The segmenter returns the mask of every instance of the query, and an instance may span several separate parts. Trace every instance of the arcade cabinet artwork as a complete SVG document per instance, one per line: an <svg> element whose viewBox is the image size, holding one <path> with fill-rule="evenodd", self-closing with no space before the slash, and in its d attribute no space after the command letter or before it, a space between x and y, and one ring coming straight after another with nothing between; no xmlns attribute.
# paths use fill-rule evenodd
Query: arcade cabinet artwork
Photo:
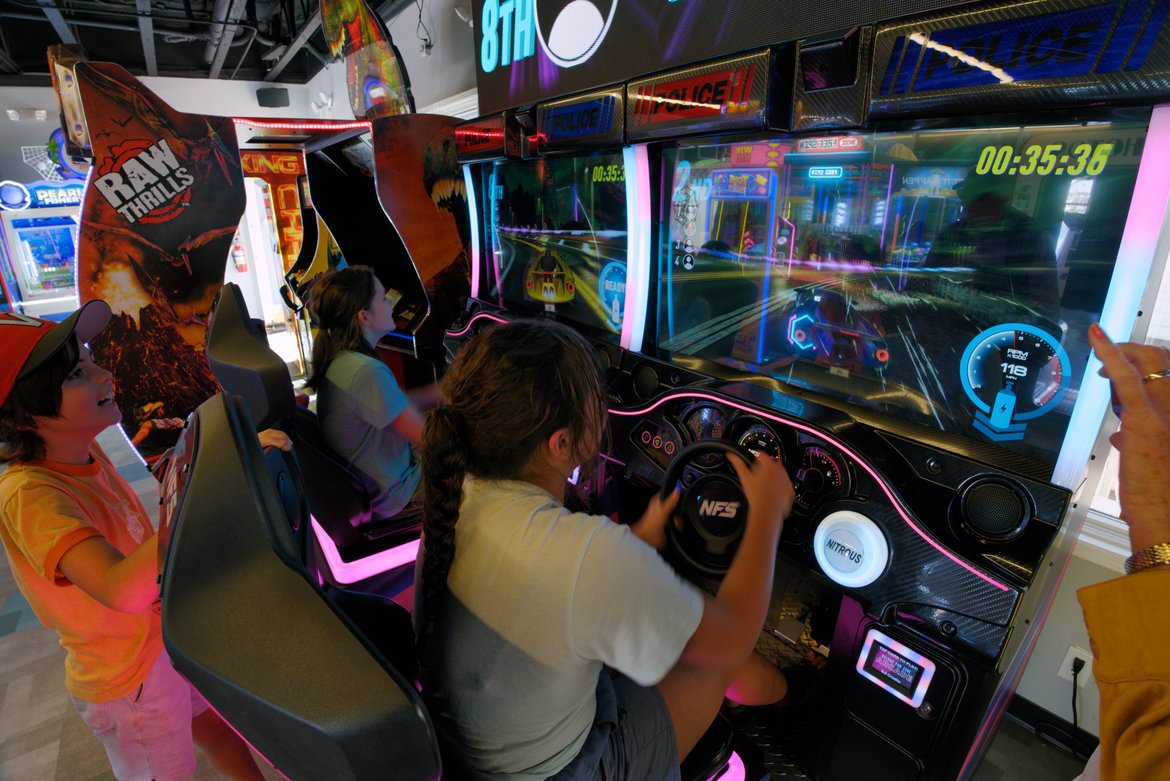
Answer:
<svg viewBox="0 0 1170 781"><path fill-rule="evenodd" d="M300 188L299 181L305 174L304 156L302 151L276 150L242 150L241 163L245 176L261 179L268 185L269 194L276 231L277 246L282 260L282 271L286 272L292 268L300 253L304 236L303 209L299 193Z"/></svg>
<svg viewBox="0 0 1170 781"><path fill-rule="evenodd" d="M80 62L75 68L92 142L94 162L83 205L78 257L79 299L104 298L115 312L111 324L91 345L98 363L112 370L124 415L122 425L148 463L174 444L177 429L164 423L185 418L196 406L219 390L204 357L205 330L211 306L223 282L229 248L245 207L243 177L232 119L185 114L173 110L117 64Z"/></svg>
<svg viewBox="0 0 1170 781"><path fill-rule="evenodd" d="M354 116L360 120L414 112L414 106L405 69L401 67L394 47L381 19L369 9L364 0L321 0L321 16L324 35L334 60L344 59L351 106Z"/></svg>
<svg viewBox="0 0 1170 781"><path fill-rule="evenodd" d="M447 116L410 114L376 119L373 123L377 193L380 203L403 240L430 302L430 316L422 327L434 339L423 339L424 343L438 343L444 330L463 313L470 293L470 267L468 261L470 229L464 179L455 159L453 129L458 120Z"/></svg>

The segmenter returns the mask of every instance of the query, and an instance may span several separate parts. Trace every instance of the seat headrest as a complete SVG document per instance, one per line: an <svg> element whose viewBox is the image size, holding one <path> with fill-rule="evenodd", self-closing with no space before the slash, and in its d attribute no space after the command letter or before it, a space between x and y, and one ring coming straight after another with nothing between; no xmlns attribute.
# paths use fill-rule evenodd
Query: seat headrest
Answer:
<svg viewBox="0 0 1170 781"><path fill-rule="evenodd" d="M392 777L412 781L437 781L442 771L435 730L414 683L409 654L404 663L374 644L378 640L393 648L414 649L409 618L400 606L387 603L371 623L390 636L379 638L360 630L288 555L294 524L304 524L303 500L295 460L262 452L247 410L236 400L219 393L196 409L185 486L177 500L161 571L162 638L173 663L227 722L287 778L359 781Z"/></svg>
<svg viewBox="0 0 1170 781"><path fill-rule="evenodd" d="M243 398L259 428L269 428L289 419L295 406L295 397L289 372L282 358L269 347L262 323L251 319L240 287L233 283L226 283L218 294L207 333L206 354L212 373L226 392Z"/></svg>

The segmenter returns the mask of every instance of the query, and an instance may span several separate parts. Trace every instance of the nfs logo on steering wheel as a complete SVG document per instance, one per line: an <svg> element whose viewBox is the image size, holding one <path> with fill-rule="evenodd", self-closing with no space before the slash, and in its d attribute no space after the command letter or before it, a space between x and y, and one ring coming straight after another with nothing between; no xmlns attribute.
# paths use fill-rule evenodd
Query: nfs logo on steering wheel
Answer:
<svg viewBox="0 0 1170 781"><path fill-rule="evenodd" d="M698 512L701 516L713 518L735 518L739 510L740 502L736 501L708 500L703 500L699 507Z"/></svg>
<svg viewBox="0 0 1170 781"><path fill-rule="evenodd" d="M595 54L608 33L617 9L618 0L501 0L484 0L479 26L482 34L480 46L480 66L483 73L491 73L499 66L505 66L534 55L537 39L544 53L560 68L569 68L585 63Z"/></svg>

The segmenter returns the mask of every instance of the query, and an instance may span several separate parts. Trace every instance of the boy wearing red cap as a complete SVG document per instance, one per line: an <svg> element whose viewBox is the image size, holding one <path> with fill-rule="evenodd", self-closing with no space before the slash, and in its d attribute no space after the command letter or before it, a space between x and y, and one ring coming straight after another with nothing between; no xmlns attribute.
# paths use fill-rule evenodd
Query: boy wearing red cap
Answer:
<svg viewBox="0 0 1170 781"><path fill-rule="evenodd" d="M145 509L95 441L98 434L121 419L110 372L96 365L86 343L108 324L112 312L104 302L92 300L59 324L20 315L0 314L0 463L10 465L0 476L0 536L17 584L43 624L57 631L66 654L66 685L80 714L104 745L118 781L180 781L195 773L194 738L221 771L236 779L263 779L247 748L173 668L163 649L158 598L157 538Z"/></svg>

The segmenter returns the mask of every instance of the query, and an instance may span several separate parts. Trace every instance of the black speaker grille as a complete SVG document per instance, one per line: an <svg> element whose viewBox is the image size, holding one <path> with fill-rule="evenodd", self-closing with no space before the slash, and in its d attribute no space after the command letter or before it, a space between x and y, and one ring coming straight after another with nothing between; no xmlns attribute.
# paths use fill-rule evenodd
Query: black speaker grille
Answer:
<svg viewBox="0 0 1170 781"><path fill-rule="evenodd" d="M1029 504L1018 488L1008 483L997 480L986 480L973 483L963 495L963 517L966 524L976 533L995 540L1009 539L1017 535L1026 524L1029 514Z"/></svg>
<svg viewBox="0 0 1170 781"><path fill-rule="evenodd" d="M658 391L660 379L657 372L654 367L647 364L643 364L635 369L633 373L633 383L635 392L640 399L649 399Z"/></svg>

